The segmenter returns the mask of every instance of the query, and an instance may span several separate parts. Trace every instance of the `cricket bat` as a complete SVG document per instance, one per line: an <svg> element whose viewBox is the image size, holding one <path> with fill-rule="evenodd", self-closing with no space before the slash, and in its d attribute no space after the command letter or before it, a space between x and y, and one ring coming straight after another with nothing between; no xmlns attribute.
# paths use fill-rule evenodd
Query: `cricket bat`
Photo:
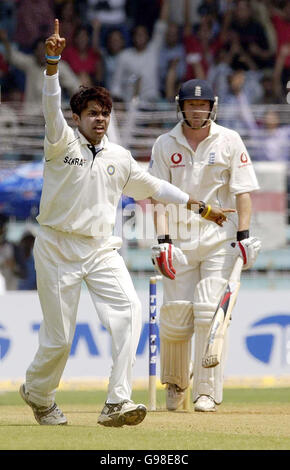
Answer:
<svg viewBox="0 0 290 470"><path fill-rule="evenodd" d="M243 261L242 257L238 256L237 260L236 260L227 285L222 295L214 315L212 321L207 338L206 345L202 361L202 367L207 368L214 367L220 363L221 356L223 348L225 334L231 318L231 314L235 304L240 286L240 276L243 265Z"/></svg>

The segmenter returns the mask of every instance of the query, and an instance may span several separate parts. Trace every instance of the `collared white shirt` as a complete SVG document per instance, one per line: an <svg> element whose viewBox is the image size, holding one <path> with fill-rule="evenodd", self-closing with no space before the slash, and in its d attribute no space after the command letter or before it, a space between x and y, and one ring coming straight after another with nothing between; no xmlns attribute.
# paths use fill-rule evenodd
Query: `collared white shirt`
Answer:
<svg viewBox="0 0 290 470"><path fill-rule="evenodd" d="M90 142L76 129L71 128L64 119L60 109L60 90L57 76L45 78L46 84L43 103L46 122L46 135L44 143L45 162L43 187L40 205L40 212L37 219L40 225L48 226L56 230L85 236L94 237L107 244L112 235L114 227L117 207L122 193L132 197L138 200L148 198L160 190L161 181L150 175L139 166L129 151L119 145L110 142L105 135L94 157L88 146ZM57 135L54 130L56 119L61 132L54 144L48 140L48 136Z"/></svg>
<svg viewBox="0 0 290 470"><path fill-rule="evenodd" d="M236 131L223 127L212 122L210 128L209 135L198 145L196 152L192 149L182 131L182 122L179 122L172 130L158 137L154 144L148 172L153 175L170 182L191 195L191 197L219 207L228 208L236 208L235 195L242 193L249 192L259 189L259 187L250 157L240 136ZM186 219L179 219L180 223L186 223L196 218L196 222L207 223L207 221L186 211ZM236 214L230 214L229 218L236 220Z"/></svg>

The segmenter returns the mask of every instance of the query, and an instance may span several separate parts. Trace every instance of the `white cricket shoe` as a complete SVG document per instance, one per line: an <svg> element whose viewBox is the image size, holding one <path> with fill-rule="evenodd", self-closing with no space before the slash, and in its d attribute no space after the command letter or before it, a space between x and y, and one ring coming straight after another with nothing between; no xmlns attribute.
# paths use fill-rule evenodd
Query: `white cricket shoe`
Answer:
<svg viewBox="0 0 290 470"><path fill-rule="evenodd" d="M175 411L179 406L181 406L185 398L185 390L187 389L184 390L180 388L175 384L167 384L166 395L166 404L167 410L171 411Z"/></svg>
<svg viewBox="0 0 290 470"><path fill-rule="evenodd" d="M212 397L205 395L201 395L196 402L194 410L196 411L203 412L215 412L216 410L216 408L214 400L213 401Z"/></svg>
<svg viewBox="0 0 290 470"><path fill-rule="evenodd" d="M146 416L147 410L146 406L142 404L136 404L127 400L120 403L114 404L106 403L98 419L98 423L105 426L110 427L121 427L125 425L131 426L136 425L142 422Z"/></svg>
<svg viewBox="0 0 290 470"><path fill-rule="evenodd" d="M185 393L187 389L188 388L184 389L179 388L176 384L167 384L166 395L166 404L167 410L171 411L175 411L176 409L182 405L185 399L186 393ZM193 363L194 362L190 361L189 368L189 378L190 382L193 376Z"/></svg>
<svg viewBox="0 0 290 470"><path fill-rule="evenodd" d="M66 418L60 409L55 403L50 407L39 406L29 400L29 393L25 391L25 386L23 383L20 387L19 392L22 398L32 409L35 418L37 422L41 425L67 425L67 420Z"/></svg>

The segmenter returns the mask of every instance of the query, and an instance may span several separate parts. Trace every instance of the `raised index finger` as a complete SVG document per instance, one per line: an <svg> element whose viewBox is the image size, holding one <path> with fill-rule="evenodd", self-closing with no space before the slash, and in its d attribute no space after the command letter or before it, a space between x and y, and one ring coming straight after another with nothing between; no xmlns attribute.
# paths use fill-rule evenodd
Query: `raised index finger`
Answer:
<svg viewBox="0 0 290 470"><path fill-rule="evenodd" d="M59 21L60 20L56 19L54 21L54 34L59 35Z"/></svg>

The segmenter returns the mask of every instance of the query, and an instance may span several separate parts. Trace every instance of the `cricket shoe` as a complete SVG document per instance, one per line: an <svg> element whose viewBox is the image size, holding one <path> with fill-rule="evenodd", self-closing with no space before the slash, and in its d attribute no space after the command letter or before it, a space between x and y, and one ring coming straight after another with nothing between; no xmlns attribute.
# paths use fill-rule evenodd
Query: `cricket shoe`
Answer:
<svg viewBox="0 0 290 470"><path fill-rule="evenodd" d="M205 395L201 395L196 401L194 410L200 412L215 412L216 410L216 408L214 400L213 401L212 397Z"/></svg>
<svg viewBox="0 0 290 470"><path fill-rule="evenodd" d="M187 389L183 389L179 388L176 384L169 384L167 385L166 394L166 404L167 410L171 411L175 411L179 406L181 406L185 398L185 390Z"/></svg>
<svg viewBox="0 0 290 470"><path fill-rule="evenodd" d="M187 389L188 388L182 389L175 384L169 384L167 385L166 394L166 404L167 410L171 411L175 411L176 409L182 405L185 399L186 393L185 393ZM190 361L189 370L189 380L191 380L193 376L193 363L194 362Z"/></svg>
<svg viewBox="0 0 290 470"><path fill-rule="evenodd" d="M124 425L132 426L141 423L144 419L147 412L147 408L142 404L136 404L127 400L117 404L106 403L98 419L98 423L105 426L110 427L121 427Z"/></svg>
<svg viewBox="0 0 290 470"><path fill-rule="evenodd" d="M26 385L22 384L19 390L19 392L22 398L32 409L35 418L37 422L41 425L67 425L67 420L66 418L60 409L55 403L50 407L39 406L29 400L29 393L25 391L25 386Z"/></svg>

